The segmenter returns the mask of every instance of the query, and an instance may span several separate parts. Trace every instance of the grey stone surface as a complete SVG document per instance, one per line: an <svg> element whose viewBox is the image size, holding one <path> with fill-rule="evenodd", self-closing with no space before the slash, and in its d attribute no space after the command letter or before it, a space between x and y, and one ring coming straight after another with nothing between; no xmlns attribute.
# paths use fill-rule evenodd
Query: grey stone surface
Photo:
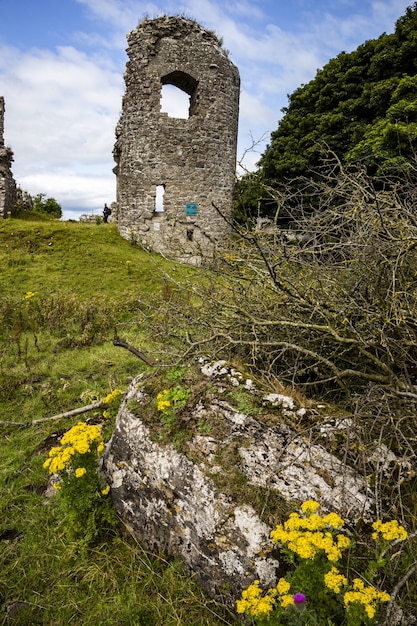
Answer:
<svg viewBox="0 0 417 626"><path fill-rule="evenodd" d="M278 563L268 541L270 529L246 494L263 489L263 493L273 493L293 506L309 498L320 501L323 511L336 511L348 521L366 517L373 503L372 494L365 480L319 445L313 444L290 429L278 416L302 410L292 398L277 394L263 398L277 414L277 422L268 426L232 406L225 395L226 386L236 388L236 380L242 392L254 393L253 385L240 374L222 361L215 364L202 363L202 372L207 378L207 394L200 385L198 399L187 410L187 424L220 423L220 430L206 433L195 432L187 442L185 451L178 452L174 445L158 443L158 438L141 417L141 407L149 403L145 381L139 377L133 381L119 412L114 433L105 453L104 470L110 484L114 504L123 521L143 546L179 557L186 568L213 598L226 586L230 591L229 600L238 597L242 589L258 578L264 587L274 583ZM233 491L221 487L215 477L231 477ZM234 484L234 473L237 467L241 482Z"/></svg>
<svg viewBox="0 0 417 626"><path fill-rule="evenodd" d="M117 182L117 205L115 215L120 234L127 239L135 240L144 247L181 261L198 264L203 257L213 253L230 234L230 226L218 213L213 204L230 220L234 194L240 79L237 69L228 57L216 35L190 19L164 16L153 20L146 20L128 35L128 61L125 73L126 90L123 100L121 117L117 126L114 153ZM171 117L160 110L162 85L173 85L190 95L189 119ZM157 187L163 190L163 211L156 210Z"/></svg>
<svg viewBox="0 0 417 626"><path fill-rule="evenodd" d="M16 184L12 174L11 167L13 159L13 154L12 150L4 145L4 127L5 105L4 98L0 96L0 216L6 215L9 211L11 212L16 201Z"/></svg>
<svg viewBox="0 0 417 626"><path fill-rule="evenodd" d="M12 213L15 204L19 203L22 208L27 209L31 209L33 204L32 199L29 193L22 190L18 187L12 173L13 151L4 144L4 137L5 103L4 98L0 96L0 216L7 216L8 212Z"/></svg>

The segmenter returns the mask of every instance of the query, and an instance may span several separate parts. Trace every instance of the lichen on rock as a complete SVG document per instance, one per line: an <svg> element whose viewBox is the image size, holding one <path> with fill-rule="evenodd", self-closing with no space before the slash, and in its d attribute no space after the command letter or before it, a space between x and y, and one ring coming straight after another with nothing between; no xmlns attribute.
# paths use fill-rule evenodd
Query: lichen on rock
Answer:
<svg viewBox="0 0 417 626"><path fill-rule="evenodd" d="M296 400L285 396L278 401L247 383L248 378L224 362L210 363L203 359L190 377L197 391L191 391L186 404L178 413L177 422L170 425L169 438L156 408L155 399L160 379L139 377L133 381L118 414L115 430L105 455L104 470L111 485L114 504L124 523L144 546L179 557L187 570L212 597L226 588L230 590L225 601L232 602L251 581L258 578L265 587L274 583L279 557L268 540L272 524L281 521L292 507L307 499L319 500L324 511L335 510L349 520L365 517L372 507L372 494L365 480L320 444L311 442L288 425L289 412L299 419L301 407ZM271 426L271 411L274 415Z"/></svg>

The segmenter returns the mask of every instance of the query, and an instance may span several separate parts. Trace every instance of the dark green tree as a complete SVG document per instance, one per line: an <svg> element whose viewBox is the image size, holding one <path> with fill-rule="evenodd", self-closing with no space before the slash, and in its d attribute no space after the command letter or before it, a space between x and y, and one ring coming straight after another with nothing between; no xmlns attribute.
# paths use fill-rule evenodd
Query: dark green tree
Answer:
<svg viewBox="0 0 417 626"><path fill-rule="evenodd" d="M267 205L271 214L272 205L264 202L269 190L279 191L290 184L295 195L302 193L301 178L304 186L306 176L315 177L315 173L323 163L323 157L332 152L343 164L359 161L366 165L368 173L372 176L406 170L412 175L416 169L417 131L417 2L397 21L394 34L382 34L378 39L366 41L351 53L342 52L324 66L308 84L301 86L291 94L278 128L271 135L271 141L258 163L259 169L255 178L251 173L239 182L236 204L238 214L257 214L261 205ZM308 204L308 197L303 194L304 205ZM292 208L287 204L287 212L291 214Z"/></svg>
<svg viewBox="0 0 417 626"><path fill-rule="evenodd" d="M33 210L36 212L46 214L54 218L59 219L62 217L62 209L58 202L53 198L46 198L46 194L40 193L33 197Z"/></svg>

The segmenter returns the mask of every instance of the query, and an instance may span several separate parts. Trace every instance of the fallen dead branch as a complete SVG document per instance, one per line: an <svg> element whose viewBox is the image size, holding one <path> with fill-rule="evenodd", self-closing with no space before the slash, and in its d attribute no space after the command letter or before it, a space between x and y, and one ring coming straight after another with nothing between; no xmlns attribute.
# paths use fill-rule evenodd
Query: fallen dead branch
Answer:
<svg viewBox="0 0 417 626"><path fill-rule="evenodd" d="M152 367L155 365L145 354L130 344L116 337L113 342L113 346L122 347L129 351L143 361L148 365Z"/></svg>
<svg viewBox="0 0 417 626"><path fill-rule="evenodd" d="M101 400L99 400L91 404L68 411L49 417L32 420L28 422L2 421L0 423L2 425L15 426L26 427L31 426L45 422L49 421L58 420L70 417L87 412L96 409L106 408L107 404Z"/></svg>

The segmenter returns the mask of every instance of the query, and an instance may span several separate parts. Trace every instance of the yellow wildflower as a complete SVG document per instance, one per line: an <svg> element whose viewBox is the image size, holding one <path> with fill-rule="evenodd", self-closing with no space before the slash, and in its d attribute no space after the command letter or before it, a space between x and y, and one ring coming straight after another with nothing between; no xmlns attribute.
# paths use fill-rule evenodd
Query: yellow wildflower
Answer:
<svg viewBox="0 0 417 626"><path fill-rule="evenodd" d="M270 613L273 609L274 603L274 599L267 595L258 599L257 603L254 603L249 613L254 616L262 615L266 615Z"/></svg>
<svg viewBox="0 0 417 626"><path fill-rule="evenodd" d="M243 613L247 612L251 614L252 609L258 602L261 596L262 591L259 586L260 580L255 580L249 587L242 592L242 599L236 601L237 613Z"/></svg>
<svg viewBox="0 0 417 626"><path fill-rule="evenodd" d="M398 539L402 541L407 538L408 534L404 527L399 524L397 520L392 520L392 521L383 523L381 520L378 520L372 524L375 531L372 535L373 540L377 540L379 536L378 533L380 533L383 539L387 541L392 541Z"/></svg>
<svg viewBox="0 0 417 626"><path fill-rule="evenodd" d="M276 586L277 592L281 595L285 594L289 591L290 587L290 583L284 578L280 578Z"/></svg>
<svg viewBox="0 0 417 626"><path fill-rule="evenodd" d="M92 449L92 445L95 444L100 454L104 449L104 443L102 437L100 425L88 425L82 422L79 422L65 433L61 439L59 447L55 447L50 450L48 459L45 460L43 467L48 470L50 474L58 473L70 468L72 460L75 454L86 454Z"/></svg>
<svg viewBox="0 0 417 626"><path fill-rule="evenodd" d="M326 586L330 589L336 593L340 593L342 587L347 585L347 579L344 575L340 574L338 569L336 567L332 567L332 568L324 577L324 581Z"/></svg>
<svg viewBox="0 0 417 626"><path fill-rule="evenodd" d="M82 467L78 468L76 468L75 473L76 478L79 478L86 474L87 472L86 468Z"/></svg>
<svg viewBox="0 0 417 626"><path fill-rule="evenodd" d="M323 518L323 522L328 525L334 528L338 528L344 525L344 521L340 516L333 512L331 512Z"/></svg>
<svg viewBox="0 0 417 626"><path fill-rule="evenodd" d="M386 592L379 591L378 594L378 598L380 602L389 602L391 598L390 594L389 594Z"/></svg>
<svg viewBox="0 0 417 626"><path fill-rule="evenodd" d="M318 502L311 500L306 500L301 506L301 511L306 514L311 514L316 512L320 505Z"/></svg>
<svg viewBox="0 0 417 626"><path fill-rule="evenodd" d="M366 604L364 607L366 613L369 618L371 619L375 616L376 610L374 606L369 604Z"/></svg>
<svg viewBox="0 0 417 626"><path fill-rule="evenodd" d="M285 522L284 526L286 530L296 530L300 528L300 525L302 521L298 513L296 512L292 512L289 516L288 520ZM282 527L281 525L278 526Z"/></svg>
<svg viewBox="0 0 417 626"><path fill-rule="evenodd" d="M34 297L37 293L38 292L28 291L23 298L23 300L26 300Z"/></svg>
<svg viewBox="0 0 417 626"><path fill-rule="evenodd" d="M339 533L336 537L337 544L338 548L343 549L344 549L350 546L351 542L349 538L344 535L340 534Z"/></svg>
<svg viewBox="0 0 417 626"><path fill-rule="evenodd" d="M108 494L110 490L110 486L109 485L105 485L107 486L101 491L102 495L106 495Z"/></svg>
<svg viewBox="0 0 417 626"><path fill-rule="evenodd" d="M352 589L344 594L344 603L347 608L350 604L357 603L362 605L368 617L373 618L376 612L376 607L378 602L388 602L390 599L390 595L385 592L381 592L371 585L365 586L364 582L360 579L357 578L353 580Z"/></svg>
<svg viewBox="0 0 417 626"><path fill-rule="evenodd" d="M116 389L110 393L102 399L102 402L106 404L109 404L115 400L122 392L122 390L118 389Z"/></svg>
<svg viewBox="0 0 417 626"><path fill-rule="evenodd" d="M287 535L287 534L284 530L281 524L278 524L275 529L274 529L270 532L270 536L273 543L278 543L283 541L283 540Z"/></svg>
<svg viewBox="0 0 417 626"><path fill-rule="evenodd" d="M289 606L294 605L294 600L292 595L288 594L287 594L280 597L280 601L281 605L283 608L287 608Z"/></svg>

